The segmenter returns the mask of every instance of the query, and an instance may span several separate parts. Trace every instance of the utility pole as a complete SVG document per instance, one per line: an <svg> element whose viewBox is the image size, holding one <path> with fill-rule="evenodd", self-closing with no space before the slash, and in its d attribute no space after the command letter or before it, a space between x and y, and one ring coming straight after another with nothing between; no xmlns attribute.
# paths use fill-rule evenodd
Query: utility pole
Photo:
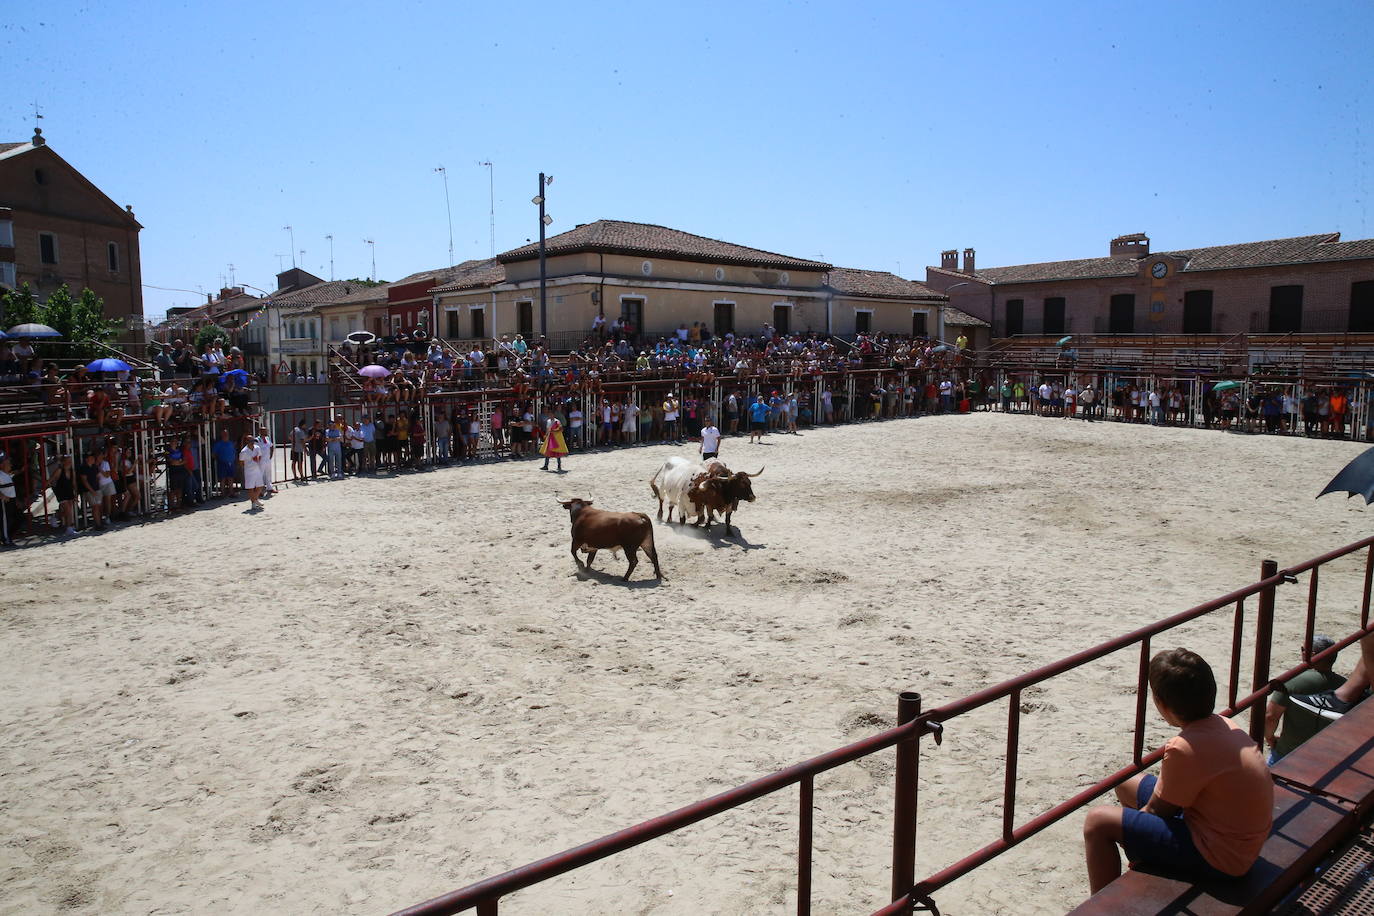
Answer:
<svg viewBox="0 0 1374 916"><path fill-rule="evenodd" d="M449 259L448 263L451 267L455 262L454 257L453 231L452 226L451 205L450 201L446 167L442 165L433 169L433 171L441 174L444 186L449 233L448 240L448 255Z"/></svg>
<svg viewBox="0 0 1374 916"><path fill-rule="evenodd" d="M371 250L371 259L372 269L370 279L375 282L376 278L375 255L375 242L371 239L363 239L364 243L370 246Z"/></svg>
<svg viewBox="0 0 1374 916"><path fill-rule="evenodd" d="M552 221L552 217L545 213L545 199L544 194L546 187L552 183L553 178L541 172L538 177L539 181L539 192L531 201L539 206L539 263L540 317L540 335L547 335L546 269L546 261L545 242L546 228Z"/></svg>
<svg viewBox="0 0 1374 916"><path fill-rule="evenodd" d="M293 227L289 225L283 227L283 231L289 231L291 245L290 250L294 268L298 266L296 260L296 250L294 240L294 234Z"/></svg>
<svg viewBox="0 0 1374 916"><path fill-rule="evenodd" d="M494 259L496 252L496 242L495 238L496 228L494 210L494 167L492 161L483 161L476 164L487 167L489 172L489 208L490 230L490 256Z"/></svg>
<svg viewBox="0 0 1374 916"><path fill-rule="evenodd" d="M334 246L333 244L334 238L332 234L328 234L324 237L329 241L330 251L330 279L332 282L335 278L334 271Z"/></svg>

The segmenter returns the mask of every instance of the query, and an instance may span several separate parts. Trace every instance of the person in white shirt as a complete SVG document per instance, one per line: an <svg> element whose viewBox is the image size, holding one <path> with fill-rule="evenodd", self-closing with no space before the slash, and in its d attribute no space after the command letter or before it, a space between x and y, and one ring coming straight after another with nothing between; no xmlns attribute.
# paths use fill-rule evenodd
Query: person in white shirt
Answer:
<svg viewBox="0 0 1374 916"><path fill-rule="evenodd" d="M244 489L250 500L250 511L263 508L260 499L263 481L262 468L262 450L252 434L244 435L244 444L239 453L239 460L243 467L243 481Z"/></svg>
<svg viewBox="0 0 1374 916"><path fill-rule="evenodd" d="M624 444L633 444L638 428L638 417L641 409L631 400L626 403L622 410L621 438Z"/></svg>
<svg viewBox="0 0 1374 916"><path fill-rule="evenodd" d="M14 538L19 529L20 513L17 503L17 490L12 473L12 464L8 454L0 454L0 545L15 546ZM73 532L69 526L68 532Z"/></svg>
<svg viewBox="0 0 1374 916"><path fill-rule="evenodd" d="M699 448L703 461L718 458L721 439L721 432L712 422L701 430L701 442Z"/></svg>
<svg viewBox="0 0 1374 916"><path fill-rule="evenodd" d="M264 428L258 438L258 443L264 458L262 465L262 496L274 494L276 490L273 483L273 476L272 461L274 449L274 444L267 429Z"/></svg>
<svg viewBox="0 0 1374 916"><path fill-rule="evenodd" d="M584 422L584 414L580 407L574 405L568 414L569 422L569 438L568 445L570 449L581 447Z"/></svg>

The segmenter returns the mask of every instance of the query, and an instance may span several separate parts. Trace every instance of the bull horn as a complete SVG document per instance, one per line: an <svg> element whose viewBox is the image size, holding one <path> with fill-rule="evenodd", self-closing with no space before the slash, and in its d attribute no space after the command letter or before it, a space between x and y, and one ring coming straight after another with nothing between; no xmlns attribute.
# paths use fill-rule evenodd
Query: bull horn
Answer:
<svg viewBox="0 0 1374 916"><path fill-rule="evenodd" d="M763 473L765 467L761 467L759 472L756 472L752 474L745 473L745 477L753 478L759 476Z"/></svg>

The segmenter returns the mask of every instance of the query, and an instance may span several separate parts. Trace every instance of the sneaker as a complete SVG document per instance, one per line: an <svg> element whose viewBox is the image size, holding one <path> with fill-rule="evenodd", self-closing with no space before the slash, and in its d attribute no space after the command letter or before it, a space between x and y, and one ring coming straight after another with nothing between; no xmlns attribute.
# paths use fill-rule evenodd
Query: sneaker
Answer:
<svg viewBox="0 0 1374 916"><path fill-rule="evenodd" d="M73 527L66 527L64 533L65 535L70 536L75 536L78 534L77 530Z"/></svg>
<svg viewBox="0 0 1374 916"><path fill-rule="evenodd" d="M1328 690L1319 693L1307 695L1290 695L1289 699L1298 706L1321 717L1334 720L1340 718L1354 706L1337 697L1333 691Z"/></svg>

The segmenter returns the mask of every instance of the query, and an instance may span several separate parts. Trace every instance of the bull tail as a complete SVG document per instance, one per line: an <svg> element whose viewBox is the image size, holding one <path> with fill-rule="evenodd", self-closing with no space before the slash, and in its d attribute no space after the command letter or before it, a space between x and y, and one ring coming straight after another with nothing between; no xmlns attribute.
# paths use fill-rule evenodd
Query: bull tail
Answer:
<svg viewBox="0 0 1374 916"><path fill-rule="evenodd" d="M664 465L660 467L651 478L649 482L653 493L658 502L658 512L657 517L662 519L664 497L658 486L658 480L664 469Z"/></svg>

